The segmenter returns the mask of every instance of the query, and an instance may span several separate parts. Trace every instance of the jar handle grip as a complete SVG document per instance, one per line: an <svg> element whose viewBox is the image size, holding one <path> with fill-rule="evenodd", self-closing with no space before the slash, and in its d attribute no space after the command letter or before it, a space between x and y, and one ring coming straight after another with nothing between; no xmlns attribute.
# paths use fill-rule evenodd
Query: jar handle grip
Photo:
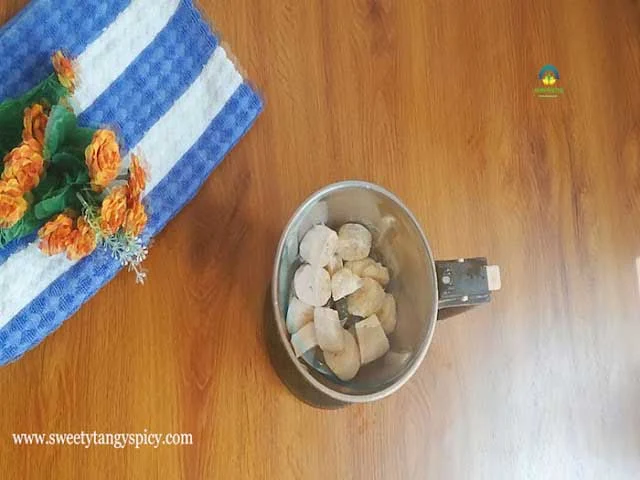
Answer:
<svg viewBox="0 0 640 480"><path fill-rule="evenodd" d="M438 289L438 299L439 319L447 318L475 306L490 302L491 298L491 292L501 289L500 270L498 266L488 265L487 259L483 257L465 259L463 258L453 260L435 261Z"/></svg>

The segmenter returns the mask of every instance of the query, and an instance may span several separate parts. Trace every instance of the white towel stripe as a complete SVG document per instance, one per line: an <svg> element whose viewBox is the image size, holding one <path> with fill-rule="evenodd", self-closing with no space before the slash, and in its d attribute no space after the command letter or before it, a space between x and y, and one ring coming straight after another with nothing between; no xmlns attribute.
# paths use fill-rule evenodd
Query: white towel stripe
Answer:
<svg viewBox="0 0 640 480"><path fill-rule="evenodd" d="M151 181L146 191L150 192L194 144L221 110L242 82L242 78L222 48L218 47L199 76L189 88L151 129L133 150L142 150L151 170ZM72 267L75 263L66 259L63 255L48 257L42 254L34 243L10 257L0 268L0 328L4 325L39 295L54 281Z"/></svg>
<svg viewBox="0 0 640 480"><path fill-rule="evenodd" d="M100 94L106 90L125 70L156 37L165 27L179 6L180 0L133 0L131 4L123 10L108 28L76 58L75 65L78 80L78 84L71 102L77 114L81 113L93 104Z"/></svg>
<svg viewBox="0 0 640 480"><path fill-rule="evenodd" d="M201 136L229 99L241 84L243 80L223 48L217 47L202 72L189 89L172 107L147 133L136 148L149 160L151 170L146 192L150 192L169 172L178 159L182 157Z"/></svg>

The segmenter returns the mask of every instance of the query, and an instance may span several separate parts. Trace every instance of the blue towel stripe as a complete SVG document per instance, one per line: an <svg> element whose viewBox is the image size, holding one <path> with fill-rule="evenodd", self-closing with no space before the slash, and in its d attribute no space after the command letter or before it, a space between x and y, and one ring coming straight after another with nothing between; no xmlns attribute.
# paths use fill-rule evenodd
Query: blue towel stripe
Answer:
<svg viewBox="0 0 640 480"><path fill-rule="evenodd" d="M129 4L132 0L85 0L81 2L54 0L33 0L19 15L0 29L0 99L18 96L36 85L51 73L50 56L57 50L61 49L74 58L99 36Z"/></svg>
<svg viewBox="0 0 640 480"><path fill-rule="evenodd" d="M135 146L148 131L175 102L197 77L219 43L198 12L192 8L189 1L184 0L166 27L157 37L109 88L79 118L79 124L110 127L117 126L119 137L126 151Z"/></svg>

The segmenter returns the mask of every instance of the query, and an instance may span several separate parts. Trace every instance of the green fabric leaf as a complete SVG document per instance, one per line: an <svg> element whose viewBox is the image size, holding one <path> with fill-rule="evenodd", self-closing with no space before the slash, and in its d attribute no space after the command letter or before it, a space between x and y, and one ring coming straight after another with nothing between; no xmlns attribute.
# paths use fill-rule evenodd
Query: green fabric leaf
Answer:
<svg viewBox="0 0 640 480"><path fill-rule="evenodd" d="M22 139L23 118L24 104L19 101L8 101L0 105L0 157L4 158L7 153L21 143Z"/></svg>
<svg viewBox="0 0 640 480"><path fill-rule="evenodd" d="M56 75L52 74L35 87L18 98L10 99L0 103L0 174L4 168L2 158L12 149L18 146L22 141L24 110L37 102L51 109L45 135L44 157L49 162L38 186L26 196L31 205L23 218L11 228L0 230L0 249L14 240L28 235L35 231L54 216L68 209L81 210L81 203L77 197L77 192L82 191L91 195L99 195L91 192L89 175L84 159L85 151L94 136L95 129L77 127L77 118L68 106L69 91L61 85ZM98 202L99 198L91 199Z"/></svg>
<svg viewBox="0 0 640 480"><path fill-rule="evenodd" d="M84 158L77 155L68 151L62 151L52 156L51 161L51 165L58 169L63 170L76 170L81 168L85 168Z"/></svg>
<svg viewBox="0 0 640 480"><path fill-rule="evenodd" d="M61 186L62 180L59 176L49 169L41 179L37 187L31 192L36 202L37 202L51 195L53 191L57 189Z"/></svg>
<svg viewBox="0 0 640 480"><path fill-rule="evenodd" d="M55 172L64 179L64 185L90 185L89 173L84 160L84 156L77 149L66 149L54 155L51 161L50 169Z"/></svg>
<svg viewBox="0 0 640 480"><path fill-rule="evenodd" d="M4 157L9 151L19 145L22 140L22 135L24 110L36 103L39 103L47 106L56 105L69 94L68 90L61 85L58 80L56 75L52 74L42 82L26 93L18 98L6 100L0 104L0 157Z"/></svg>
<svg viewBox="0 0 640 480"><path fill-rule="evenodd" d="M85 164L85 156L84 149L79 148L68 144L66 144L60 148L58 153L63 153L72 155L76 157L80 163Z"/></svg>
<svg viewBox="0 0 640 480"><path fill-rule="evenodd" d="M69 92L65 87L61 85L56 74L53 73L37 86L25 95L28 104L31 105L37 101L42 102L50 106L58 104L65 98L69 96Z"/></svg>
<svg viewBox="0 0 640 480"><path fill-rule="evenodd" d="M50 195L34 205L34 214L37 219L48 219L62 212L73 204L74 204L73 199L75 197L75 193L69 185L55 191Z"/></svg>
<svg viewBox="0 0 640 480"><path fill-rule="evenodd" d="M86 169L80 170L73 172L67 172L65 175L65 184L70 185L88 185L90 182L88 171Z"/></svg>
<svg viewBox="0 0 640 480"><path fill-rule="evenodd" d="M33 209L30 209L21 220L12 227L7 229L0 228L0 248L5 247L9 242L26 236L39 229L47 221L45 220L36 218Z"/></svg>
<svg viewBox="0 0 640 480"><path fill-rule="evenodd" d="M84 152L91 142L95 133L97 130L89 128L84 128L80 127L75 129L70 132L66 140L65 144L65 148L71 148L80 150L82 153L83 158L84 156Z"/></svg>
<svg viewBox="0 0 640 480"><path fill-rule="evenodd" d="M60 105L54 105L51 110L45 133L44 155L45 159L49 159L53 157L71 134L77 128L77 120L73 112L69 110L65 107Z"/></svg>

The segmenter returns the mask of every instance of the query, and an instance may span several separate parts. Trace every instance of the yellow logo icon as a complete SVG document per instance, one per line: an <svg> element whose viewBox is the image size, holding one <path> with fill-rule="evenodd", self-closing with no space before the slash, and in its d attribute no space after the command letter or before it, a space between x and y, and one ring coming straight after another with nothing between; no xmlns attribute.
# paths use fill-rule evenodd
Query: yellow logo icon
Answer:
<svg viewBox="0 0 640 480"><path fill-rule="evenodd" d="M542 82L545 86L551 86L555 84L557 80L556 79L551 73L548 73L543 77Z"/></svg>

